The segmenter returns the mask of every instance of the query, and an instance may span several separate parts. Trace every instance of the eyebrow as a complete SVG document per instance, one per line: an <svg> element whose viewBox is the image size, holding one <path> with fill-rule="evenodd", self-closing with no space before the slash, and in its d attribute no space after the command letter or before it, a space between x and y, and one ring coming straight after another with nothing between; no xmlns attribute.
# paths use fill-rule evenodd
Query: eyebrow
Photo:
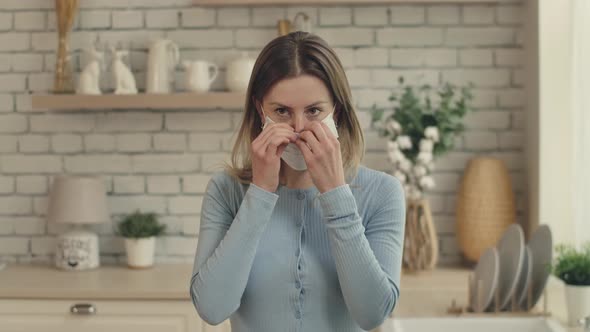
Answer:
<svg viewBox="0 0 590 332"><path fill-rule="evenodd" d="M305 108L309 108L317 105L320 104L329 103L326 101L319 101L305 107ZM276 105L289 109L291 109L291 107L287 106L277 102L270 102L270 105Z"/></svg>

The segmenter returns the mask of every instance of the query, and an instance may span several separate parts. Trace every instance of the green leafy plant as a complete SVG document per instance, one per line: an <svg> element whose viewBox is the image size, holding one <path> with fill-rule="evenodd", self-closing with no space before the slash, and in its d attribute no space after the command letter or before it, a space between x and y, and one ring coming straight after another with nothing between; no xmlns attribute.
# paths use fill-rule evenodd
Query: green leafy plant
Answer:
<svg viewBox="0 0 590 332"><path fill-rule="evenodd" d="M394 169L393 175L401 181L409 198L416 199L422 197L422 192L435 186L434 180L430 175L434 167L434 159L454 148L455 137L464 131L463 118L471 109L469 103L473 98L471 91L474 86L457 87L448 82L438 89L433 89L429 84L416 87L404 85L404 79L400 76L401 93L393 92L389 98L394 104L392 113L384 118L385 109L378 108L374 104L372 108L371 124L376 127L379 136L388 138L387 146L388 158Z"/></svg>
<svg viewBox="0 0 590 332"><path fill-rule="evenodd" d="M569 285L579 285L590 286L590 242L587 242L579 251L573 245L560 244L555 247L555 252L558 254L554 261L549 267L551 273Z"/></svg>
<svg viewBox="0 0 590 332"><path fill-rule="evenodd" d="M458 87L449 83L444 84L440 89L434 91L431 86L426 84L417 87L404 85L404 77L398 77L403 92L399 95L393 91L388 100L393 102L398 101L398 105L394 107L394 112L383 120L384 110L372 105L372 124L380 123L377 129L380 136L394 138L399 134L387 129L386 124L388 120L394 120L401 125L404 134L410 137L413 146L405 154L414 163L419 153L420 140L424 138L425 129L429 127L437 127L440 138L433 147L433 153L434 157L442 155L453 148L455 137L464 131L463 118L471 109L469 103L473 98L472 92L473 84L463 87ZM433 92L437 95L439 100L435 106L431 97Z"/></svg>
<svg viewBox="0 0 590 332"><path fill-rule="evenodd" d="M151 212L147 213L141 213L138 208L134 213L124 216L118 225L116 234L128 238L143 238L161 235L166 228L166 224L159 224L156 214Z"/></svg>

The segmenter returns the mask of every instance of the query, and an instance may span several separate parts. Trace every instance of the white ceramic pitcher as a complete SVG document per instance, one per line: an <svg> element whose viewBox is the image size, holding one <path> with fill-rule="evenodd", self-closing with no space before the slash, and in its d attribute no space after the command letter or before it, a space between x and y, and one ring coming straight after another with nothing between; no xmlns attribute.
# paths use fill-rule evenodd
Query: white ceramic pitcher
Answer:
<svg viewBox="0 0 590 332"><path fill-rule="evenodd" d="M226 68L226 84L229 90L233 92L246 92L249 84L250 77L252 73L255 63L255 59L249 57L247 52L241 52L240 56L227 63Z"/></svg>
<svg viewBox="0 0 590 332"><path fill-rule="evenodd" d="M182 62L185 69L185 86L187 90L199 93L201 93L209 91L211 85L218 75L218 66L215 64L210 62L199 60L190 61L186 60Z"/></svg>
<svg viewBox="0 0 590 332"><path fill-rule="evenodd" d="M171 83L173 80L173 71L178 63L179 61L179 50L177 44L170 40L164 39L160 39L153 42L152 43L149 50L148 61L148 65L146 77L146 93L169 93L171 89Z"/></svg>

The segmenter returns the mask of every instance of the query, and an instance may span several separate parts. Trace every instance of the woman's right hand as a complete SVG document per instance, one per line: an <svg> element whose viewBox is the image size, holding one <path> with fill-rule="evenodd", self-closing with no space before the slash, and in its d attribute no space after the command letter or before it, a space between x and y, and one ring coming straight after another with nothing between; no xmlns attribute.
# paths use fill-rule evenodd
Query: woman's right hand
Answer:
<svg viewBox="0 0 590 332"><path fill-rule="evenodd" d="M271 192L276 192L279 183L280 157L284 150L290 142L295 142L297 136L292 127L285 123L269 123L252 143L252 170L253 174L252 183L259 187Z"/></svg>

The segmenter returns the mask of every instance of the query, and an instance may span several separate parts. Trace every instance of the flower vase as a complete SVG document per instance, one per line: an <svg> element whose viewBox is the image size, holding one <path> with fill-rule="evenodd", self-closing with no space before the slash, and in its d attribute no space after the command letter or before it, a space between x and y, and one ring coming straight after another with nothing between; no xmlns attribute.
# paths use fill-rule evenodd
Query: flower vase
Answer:
<svg viewBox="0 0 590 332"><path fill-rule="evenodd" d="M58 36L58 44L56 58L56 64L54 78L54 82L53 93L72 93L74 89L73 73L71 65L71 58L69 51L68 39L74 22L75 15L78 9L79 0L55 0L56 23Z"/></svg>
<svg viewBox="0 0 590 332"><path fill-rule="evenodd" d="M69 54L67 42L67 36L59 39L56 61L56 65L54 81L54 93L72 93L74 90L74 86L73 73L71 65L71 57Z"/></svg>
<svg viewBox="0 0 590 332"><path fill-rule="evenodd" d="M498 158L483 156L473 158L469 161L462 177L457 196L455 209L456 213L455 225L458 245L461 250L466 265L472 265L476 263L483 252L488 248L496 245L507 227L516 222L516 211L515 198L512 188L510 173L504 162Z"/></svg>
<svg viewBox="0 0 590 332"><path fill-rule="evenodd" d="M407 200L406 219L403 260L404 267L412 271L428 270L435 268L438 261L438 238L435 226L432 219L432 216L428 200L421 198L411 198ZM413 197L418 197L418 195L413 195Z"/></svg>

